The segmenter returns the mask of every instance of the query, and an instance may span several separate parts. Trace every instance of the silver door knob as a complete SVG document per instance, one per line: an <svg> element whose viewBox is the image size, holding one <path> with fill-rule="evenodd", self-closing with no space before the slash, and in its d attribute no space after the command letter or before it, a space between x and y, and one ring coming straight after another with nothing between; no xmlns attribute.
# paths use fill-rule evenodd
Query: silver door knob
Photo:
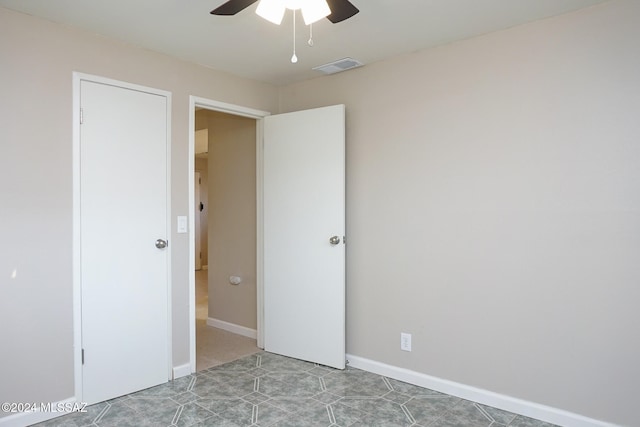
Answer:
<svg viewBox="0 0 640 427"><path fill-rule="evenodd" d="M332 236L329 240L330 244L332 245L336 245L340 243L340 238L337 236Z"/></svg>
<svg viewBox="0 0 640 427"><path fill-rule="evenodd" d="M157 239L155 243L155 246L159 249L163 249L167 247L167 241L166 241L162 239Z"/></svg>

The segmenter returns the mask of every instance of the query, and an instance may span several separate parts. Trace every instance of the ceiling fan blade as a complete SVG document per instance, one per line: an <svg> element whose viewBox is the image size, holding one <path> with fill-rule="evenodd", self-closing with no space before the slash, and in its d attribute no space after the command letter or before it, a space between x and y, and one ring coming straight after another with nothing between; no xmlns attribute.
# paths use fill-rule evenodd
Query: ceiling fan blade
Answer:
<svg viewBox="0 0 640 427"><path fill-rule="evenodd" d="M254 3L259 0L229 0L210 12L211 14L216 15L234 15L248 7Z"/></svg>
<svg viewBox="0 0 640 427"><path fill-rule="evenodd" d="M360 11L348 0L326 0L332 13L326 17L333 23L337 23L345 20L353 16Z"/></svg>

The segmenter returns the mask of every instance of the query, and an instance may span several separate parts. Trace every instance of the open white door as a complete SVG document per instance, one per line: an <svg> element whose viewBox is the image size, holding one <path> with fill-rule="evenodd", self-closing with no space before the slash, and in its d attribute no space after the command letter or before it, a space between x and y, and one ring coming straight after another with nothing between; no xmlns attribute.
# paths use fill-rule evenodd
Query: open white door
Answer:
<svg viewBox="0 0 640 427"><path fill-rule="evenodd" d="M80 227L81 337L83 353L82 380L82 402L95 403L166 382L169 378L169 301L168 250L166 243L169 233L167 214L167 168L169 94L159 94L90 81L80 80L80 103L83 119L80 125Z"/></svg>
<svg viewBox="0 0 640 427"><path fill-rule="evenodd" d="M263 209L264 221L264 350L341 369L345 365L345 110L344 104L316 109L264 117Z"/></svg>

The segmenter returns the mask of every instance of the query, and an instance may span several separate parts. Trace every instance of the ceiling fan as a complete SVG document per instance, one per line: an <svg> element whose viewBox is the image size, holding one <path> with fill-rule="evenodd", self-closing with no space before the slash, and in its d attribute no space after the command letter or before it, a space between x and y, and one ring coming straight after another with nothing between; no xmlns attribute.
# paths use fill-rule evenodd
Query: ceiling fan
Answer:
<svg viewBox="0 0 640 427"><path fill-rule="evenodd" d="M348 0L326 0L328 7L329 5L330 13L325 17L333 23L339 23L357 14L360 11ZM234 15L258 1L259 0L229 0L209 13L215 15L224 15L222 16Z"/></svg>

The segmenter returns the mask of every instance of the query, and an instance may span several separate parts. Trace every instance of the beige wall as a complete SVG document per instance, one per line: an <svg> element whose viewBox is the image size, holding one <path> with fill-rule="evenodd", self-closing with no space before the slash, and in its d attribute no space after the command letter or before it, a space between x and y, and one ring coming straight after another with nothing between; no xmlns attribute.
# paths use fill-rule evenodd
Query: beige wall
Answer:
<svg viewBox="0 0 640 427"><path fill-rule="evenodd" d="M347 349L351 354L624 425L636 425L635 389L640 380L638 326L640 227L640 120L640 57L638 53L640 2L616 1L576 13L527 25L281 89L231 76L32 18L0 8L0 319L0 401L54 401L73 396L71 235L72 229L71 72L80 71L172 91L172 216L187 214L188 98L190 94L274 112L279 95L281 112L344 102L347 107L348 274ZM174 365L188 363L188 235L172 234ZM399 332L413 333L413 353L399 351Z"/></svg>
<svg viewBox="0 0 640 427"><path fill-rule="evenodd" d="M640 373L640 309L640 44L640 1L615 1L602 6L371 65L342 74L292 85L281 90L281 112L340 103L347 105L347 325L347 350L351 354L623 425L638 425L636 402ZM399 350L399 332L413 333L413 352Z"/></svg>
<svg viewBox="0 0 640 427"><path fill-rule="evenodd" d="M235 77L55 24L0 8L0 227L0 331L0 401L44 402L61 400L74 396L73 360L72 265L72 72L77 71L157 88L172 92L171 214L175 225L175 216L188 214L188 96L193 95L268 111L277 109L277 87ZM189 363L188 272L188 234L175 234L175 229L170 239L172 247L172 278L173 364L177 366ZM15 280L10 277L15 269L17 273ZM32 117L39 117L35 126Z"/></svg>
<svg viewBox="0 0 640 427"><path fill-rule="evenodd" d="M195 165L195 171L200 173L201 182L200 187L200 200L203 205L203 210L200 212L196 206L195 214L200 216L200 227L201 259L202 267L207 266L208 260L208 215L209 211L208 188L208 158L196 158ZM198 121L197 116L196 117L196 130Z"/></svg>
<svg viewBox="0 0 640 427"><path fill-rule="evenodd" d="M198 128L206 126L209 130L209 218L208 237L210 245L208 262L209 268L209 318L219 320L252 329L256 329L256 162L256 120L212 111L202 110L197 112L196 119ZM241 277L243 282L239 285L231 285L228 278L233 275Z"/></svg>

